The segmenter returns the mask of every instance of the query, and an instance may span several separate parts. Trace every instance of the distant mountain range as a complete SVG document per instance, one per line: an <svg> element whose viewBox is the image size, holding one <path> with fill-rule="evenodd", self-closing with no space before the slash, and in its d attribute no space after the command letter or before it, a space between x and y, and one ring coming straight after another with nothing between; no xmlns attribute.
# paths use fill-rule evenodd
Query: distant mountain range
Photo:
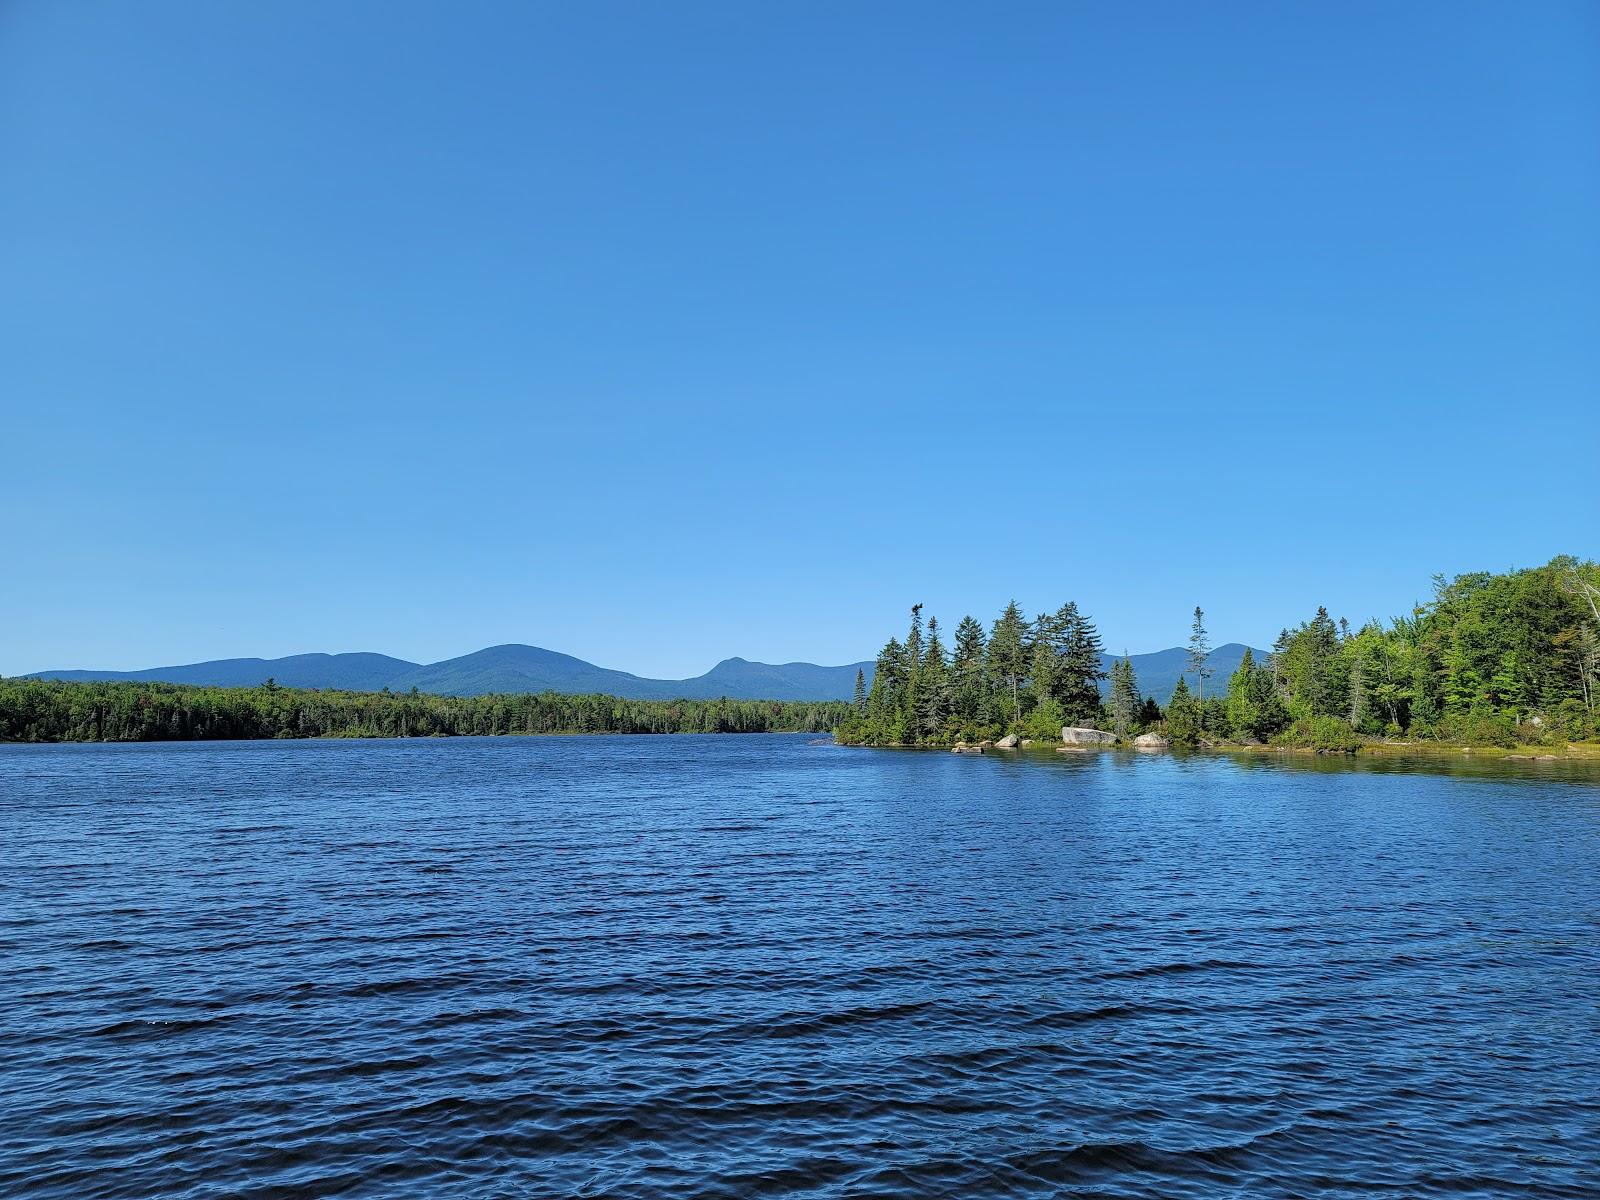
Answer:
<svg viewBox="0 0 1600 1200"><path fill-rule="evenodd" d="M701 676L680 680L653 679L601 667L571 656L538 647L514 644L493 647L432 664L419 664L376 653L304 654L275 659L239 658L133 671L58 670L37 672L28 678L88 681L153 681L210 686L257 686L269 678L286 687L402 692L411 690L456 695L533 692L602 693L633 699L681 699L849 700L858 670L864 671L869 684L875 670L872 661L825 667L808 663L768 664L729 657ZM1131 657L1142 692L1166 703L1186 663L1187 651L1176 648ZM1236 669L1246 647L1230 643L1212 651L1207 693L1223 694L1228 676ZM1108 673L1114 656L1105 655L1104 666Z"/></svg>
<svg viewBox="0 0 1600 1200"><path fill-rule="evenodd" d="M1154 697L1165 707L1181 675L1185 677L1191 691L1197 690L1198 682L1194 675L1186 673L1189 652L1180 646L1164 650L1130 656L1141 694ZM1204 695L1225 696L1229 679L1237 669L1247 647L1239 643L1229 643L1212 649L1208 659L1207 668L1210 674L1205 682ZM1103 655L1103 669L1109 674L1112 662L1121 655ZM1267 656L1265 650L1251 649L1257 661L1264 661ZM1108 683L1102 680L1101 689L1103 694L1109 692Z"/></svg>
<svg viewBox="0 0 1600 1200"><path fill-rule="evenodd" d="M534 646L513 644L492 647L436 663L420 664L375 653L306 654L274 659L248 658L220 660L135 671L55 670L35 673L32 678L90 681L110 680L153 681L214 686L257 686L269 678L286 687L405 692L415 688L422 692L459 695L553 691L563 693L602 693L633 699L707 699L718 698L786 700L850 699L858 669L873 673L872 662L829 667L805 663L771 665L730 657L702 676L681 680L652 679L601 667L569 655Z"/></svg>

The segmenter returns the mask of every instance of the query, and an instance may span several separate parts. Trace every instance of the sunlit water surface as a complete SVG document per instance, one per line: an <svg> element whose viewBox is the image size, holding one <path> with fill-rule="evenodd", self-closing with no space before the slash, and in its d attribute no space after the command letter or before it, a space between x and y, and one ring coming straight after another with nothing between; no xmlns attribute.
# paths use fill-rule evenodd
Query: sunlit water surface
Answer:
<svg viewBox="0 0 1600 1200"><path fill-rule="evenodd" d="M67 1197L378 1196L1600 1196L1600 775L1570 765L1332 768L1326 762L1048 755L1010 758L842 749L785 736L0 747L0 1194Z"/></svg>

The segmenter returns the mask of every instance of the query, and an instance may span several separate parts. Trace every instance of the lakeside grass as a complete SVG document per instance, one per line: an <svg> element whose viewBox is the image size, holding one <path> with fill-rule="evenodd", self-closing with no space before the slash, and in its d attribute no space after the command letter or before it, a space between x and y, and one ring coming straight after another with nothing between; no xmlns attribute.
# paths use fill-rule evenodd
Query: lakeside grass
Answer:
<svg viewBox="0 0 1600 1200"><path fill-rule="evenodd" d="M1523 744L1507 747L1421 741L1374 741L1362 743L1349 757L1434 757L1445 758L1467 756L1496 759L1600 761L1600 743L1590 742L1549 745ZM1202 752L1246 754L1281 754L1338 756L1338 752L1320 751L1312 747L1265 744L1218 743L1202 748Z"/></svg>
<svg viewBox="0 0 1600 1200"><path fill-rule="evenodd" d="M1600 761L1600 743L1588 742L1551 745L1521 744L1509 747L1413 742L1392 742L1387 741L1364 745L1358 753L1379 756L1400 756L1431 753L1435 754L1470 755L1492 758L1527 759L1550 758Z"/></svg>
<svg viewBox="0 0 1600 1200"><path fill-rule="evenodd" d="M1521 744L1506 747L1420 741L1371 741L1350 752L1319 750L1313 747L1262 743L1211 742L1190 750L1134 751L1130 745L1070 747L1073 753L1113 752L1151 754L1201 754L1343 758L1431 758L1446 760L1465 758L1518 761L1568 761L1600 763L1600 742L1568 743L1564 745ZM858 748L949 752L957 743L859 745L855 743L837 743ZM1050 754L1062 749L1057 743L1035 740L1012 751L999 751L989 745L984 753Z"/></svg>

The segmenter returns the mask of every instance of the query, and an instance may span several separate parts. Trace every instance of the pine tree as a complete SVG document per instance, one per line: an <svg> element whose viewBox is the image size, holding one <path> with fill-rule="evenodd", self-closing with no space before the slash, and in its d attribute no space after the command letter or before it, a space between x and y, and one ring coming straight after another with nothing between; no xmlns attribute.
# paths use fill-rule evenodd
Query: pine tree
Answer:
<svg viewBox="0 0 1600 1200"><path fill-rule="evenodd" d="M855 684L852 706L857 715L865 715L867 704L864 670L858 669Z"/></svg>

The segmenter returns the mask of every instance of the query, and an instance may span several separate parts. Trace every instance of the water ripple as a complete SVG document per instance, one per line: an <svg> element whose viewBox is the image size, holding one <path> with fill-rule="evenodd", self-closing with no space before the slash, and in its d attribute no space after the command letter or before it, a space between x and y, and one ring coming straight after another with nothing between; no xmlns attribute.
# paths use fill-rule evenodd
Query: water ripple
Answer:
<svg viewBox="0 0 1600 1200"><path fill-rule="evenodd" d="M407 1196L753 1197L1583 1196L1600 1188L1600 786L1593 771L1383 763L1372 768L1125 757L982 759L842 750L799 737L684 738L0 748L0 944L6 988L0 1008L0 1194L35 1197Z"/></svg>

